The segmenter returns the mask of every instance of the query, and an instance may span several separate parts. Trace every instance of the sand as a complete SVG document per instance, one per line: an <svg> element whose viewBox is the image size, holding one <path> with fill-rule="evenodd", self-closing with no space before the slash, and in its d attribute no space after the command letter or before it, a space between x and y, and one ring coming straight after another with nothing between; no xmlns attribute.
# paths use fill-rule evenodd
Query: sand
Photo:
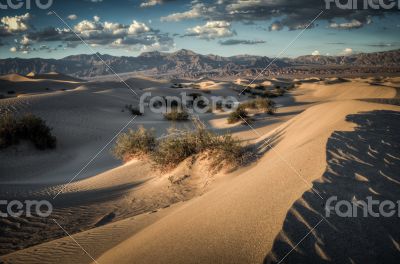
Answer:
<svg viewBox="0 0 400 264"><path fill-rule="evenodd" d="M371 84L372 80L331 81L327 84L312 78L276 101L280 106L276 116L261 118L252 125L256 131L239 124L231 126L225 123L227 113L201 114L201 118L209 128L219 132L230 131L244 140L256 145L259 159L248 166L233 172L209 173L205 160L186 161L170 173L155 173L145 161L134 161L121 165L107 151L71 185L65 186L61 184L80 167L84 156L90 156L130 119L129 114L120 109L132 96L123 87L113 88L108 85L92 83L84 88L71 91L2 100L0 105L12 111L29 110L44 117L53 128L62 145L51 155L39 155L27 147L31 154L26 154L26 150L12 150L1 158L9 158L3 182L13 184L9 192L16 196L24 194L24 188L14 184L43 183L34 194L43 197L54 194L63 189L54 217L87 251L99 263L251 263L278 262L310 231L310 237L287 258L298 263L333 261L346 262L350 257L360 263L372 263L380 256L395 256L400 251L394 246L400 242L396 221L362 221L360 225L350 221L350 227L361 229L369 244L361 243L357 238L362 232L349 232L346 221L336 218L325 220L314 230L314 226L322 219L324 202L328 196L334 194L348 196L354 194L364 198L367 189L379 194L381 198L399 199L398 182L399 155L395 150L398 142L395 120L400 110L399 106L362 101L367 99L396 97L396 88ZM62 235L63 231L49 220L46 224L47 234L50 241L2 256L5 263L94 263L68 236L54 240ZM163 134L170 124L155 114L146 114L130 126L143 125L156 128L158 135ZM137 85L138 92L150 91L161 95L178 93L186 89L169 89L167 84L155 81L148 85ZM203 84L208 88L213 87L213 93L236 94L230 83L214 81L213 85ZM369 145L363 138L369 138L373 143L370 155L363 150ZM367 160L373 167L356 165L352 162ZM43 163L49 164L49 168L42 168L41 173L25 173L38 171ZM347 248L346 241L351 241L351 249ZM378 142L385 142L387 147L379 146ZM365 247L376 250L363 251Z"/></svg>

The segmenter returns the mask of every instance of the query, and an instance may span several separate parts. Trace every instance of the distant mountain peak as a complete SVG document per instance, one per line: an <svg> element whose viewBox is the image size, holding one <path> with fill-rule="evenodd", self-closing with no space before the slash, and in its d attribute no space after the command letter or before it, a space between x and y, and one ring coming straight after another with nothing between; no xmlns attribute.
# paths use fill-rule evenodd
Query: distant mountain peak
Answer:
<svg viewBox="0 0 400 264"><path fill-rule="evenodd" d="M189 56L200 55L191 50L185 49L181 49L173 53L174 55L185 56Z"/></svg>

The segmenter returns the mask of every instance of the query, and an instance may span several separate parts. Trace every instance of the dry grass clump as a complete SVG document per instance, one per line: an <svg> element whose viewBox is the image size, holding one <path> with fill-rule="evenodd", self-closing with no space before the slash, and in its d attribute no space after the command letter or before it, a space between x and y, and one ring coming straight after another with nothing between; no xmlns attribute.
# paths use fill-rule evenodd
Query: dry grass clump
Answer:
<svg viewBox="0 0 400 264"><path fill-rule="evenodd" d="M142 127L135 131L129 131L128 133L120 135L113 150L114 155L118 158L125 160L134 157L140 158L147 157L152 161L157 168L164 170L174 168L181 162L190 157L198 154L207 153L212 160L211 164L216 167L218 165L224 164L235 167L243 163L246 156L247 150L244 148L239 140L234 138L230 134L219 135L207 130L201 124L196 126L196 130L185 130L169 129L167 135L161 139L156 139L153 132Z"/></svg>
<svg viewBox="0 0 400 264"><path fill-rule="evenodd" d="M247 120L249 119L248 113L245 108L246 107L240 106L228 116L228 124L232 124L236 123L240 121Z"/></svg>
<svg viewBox="0 0 400 264"><path fill-rule="evenodd" d="M189 115L185 110L176 108L173 108L171 111L167 112L164 114L164 118L171 121L187 121L189 117Z"/></svg>
<svg viewBox="0 0 400 264"><path fill-rule="evenodd" d="M130 103L130 105L125 105L125 109L127 109L132 115L137 116L135 115L140 116L144 114L136 107L133 107Z"/></svg>
<svg viewBox="0 0 400 264"><path fill-rule="evenodd" d="M248 101L242 104L242 107L246 109L254 109L261 110L264 112L272 115L273 114L276 112L276 104L274 101L267 98L256 98L256 99Z"/></svg>
<svg viewBox="0 0 400 264"><path fill-rule="evenodd" d="M113 149L112 152L115 157L124 160L128 160L132 158L144 157L148 157L155 147L156 143L155 135L153 130L148 130L141 126L136 130L131 129L126 133L121 134L117 139L116 144Z"/></svg>
<svg viewBox="0 0 400 264"><path fill-rule="evenodd" d="M28 114L23 116L18 119L11 115L5 114L0 119L0 148L6 148L10 146L18 144L22 140L28 140L32 142L36 148L42 150L47 149L51 149L56 147L56 139L51 133L51 128L48 127L43 119L32 114Z"/></svg>

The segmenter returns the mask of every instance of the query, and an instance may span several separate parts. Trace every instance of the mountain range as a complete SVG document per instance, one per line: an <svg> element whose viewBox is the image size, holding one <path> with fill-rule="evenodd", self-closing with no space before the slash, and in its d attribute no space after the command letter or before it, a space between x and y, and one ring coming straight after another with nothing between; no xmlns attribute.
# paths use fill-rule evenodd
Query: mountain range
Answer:
<svg viewBox="0 0 400 264"><path fill-rule="evenodd" d="M39 73L58 72L78 77L89 77L112 74L112 73L145 72L152 74L168 74L172 76L191 77L197 77L207 75L252 75L256 74L269 65L268 69L269 73L286 73L295 72L299 69L311 68L320 70L340 67L361 68L394 68L398 71L400 63L400 49L390 51L370 53L362 53L346 56L316 56L310 55L293 58L279 58L275 59L261 56L245 55L226 57L215 55L201 55L189 50L184 49L171 53L167 53L155 51L143 53L136 57L118 56L97 53L93 54L85 54L68 56L61 59L52 59L34 58L28 59L16 58L0 59L0 74L16 73L25 75L31 72Z"/></svg>

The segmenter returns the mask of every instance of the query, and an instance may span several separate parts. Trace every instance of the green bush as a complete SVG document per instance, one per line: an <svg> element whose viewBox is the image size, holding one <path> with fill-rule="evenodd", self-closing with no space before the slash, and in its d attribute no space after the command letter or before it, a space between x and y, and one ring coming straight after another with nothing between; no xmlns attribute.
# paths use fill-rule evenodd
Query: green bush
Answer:
<svg viewBox="0 0 400 264"><path fill-rule="evenodd" d="M243 120L244 119L248 119L248 114L244 107L243 106L239 106L236 110L231 113L228 118L228 123L231 124L236 123Z"/></svg>
<svg viewBox="0 0 400 264"><path fill-rule="evenodd" d="M153 130L147 130L141 126L136 131L130 130L126 133L120 135L117 140L116 144L112 150L113 155L117 158L124 160L127 160L134 157L147 156L153 151L156 144L156 141Z"/></svg>
<svg viewBox="0 0 400 264"><path fill-rule="evenodd" d="M20 140L28 140L32 142L37 149L43 150L48 148L51 149L56 147L56 138L51 134L51 130L46 124L44 120L32 114L28 114L24 116L19 119L17 119L10 115L6 114L0 120L0 148L5 148L19 143Z"/></svg>
<svg viewBox="0 0 400 264"><path fill-rule="evenodd" d="M171 121L184 121L188 120L189 116L189 114L185 111L181 109L179 109L173 108L172 110L164 114L164 118Z"/></svg>

